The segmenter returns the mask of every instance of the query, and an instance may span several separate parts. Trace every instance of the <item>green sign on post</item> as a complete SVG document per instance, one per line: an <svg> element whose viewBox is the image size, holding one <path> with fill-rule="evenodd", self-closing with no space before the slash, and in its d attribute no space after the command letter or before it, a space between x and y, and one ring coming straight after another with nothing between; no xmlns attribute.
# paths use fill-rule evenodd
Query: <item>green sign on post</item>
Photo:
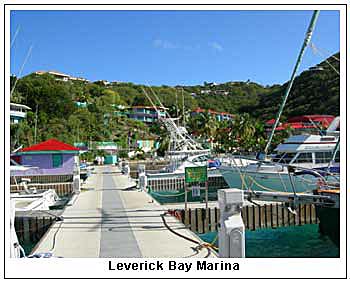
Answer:
<svg viewBox="0 0 350 283"><path fill-rule="evenodd" d="M185 181L186 183L199 182L206 182L207 180L207 166L199 166L195 167L185 167Z"/></svg>

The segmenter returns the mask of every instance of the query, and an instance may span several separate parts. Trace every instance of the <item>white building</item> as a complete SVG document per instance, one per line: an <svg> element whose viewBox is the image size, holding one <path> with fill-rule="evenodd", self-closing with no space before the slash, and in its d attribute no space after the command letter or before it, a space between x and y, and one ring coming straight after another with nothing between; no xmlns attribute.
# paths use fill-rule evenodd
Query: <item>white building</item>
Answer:
<svg viewBox="0 0 350 283"><path fill-rule="evenodd" d="M75 77L71 76L70 75L55 71L36 71L35 74L38 75L49 74L55 77L56 80L65 81L77 81L88 82L90 81L84 78L79 77Z"/></svg>
<svg viewBox="0 0 350 283"><path fill-rule="evenodd" d="M10 120L11 124L16 124L18 123L26 117L26 114L28 110L31 110L31 108L25 105L13 103L10 103Z"/></svg>

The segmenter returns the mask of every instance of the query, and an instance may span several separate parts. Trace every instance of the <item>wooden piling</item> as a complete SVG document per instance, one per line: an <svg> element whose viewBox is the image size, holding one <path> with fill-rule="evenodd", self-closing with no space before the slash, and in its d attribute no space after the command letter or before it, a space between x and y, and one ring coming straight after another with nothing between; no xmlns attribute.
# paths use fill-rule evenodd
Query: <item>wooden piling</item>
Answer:
<svg viewBox="0 0 350 283"><path fill-rule="evenodd" d="M265 228L274 228L318 223L316 215L315 206L310 204L299 204L296 209L296 215L289 211L285 204L279 203L272 203L270 204L266 204L259 206L244 206L242 209L242 216L246 229L254 231L255 230ZM182 222L191 230L197 233L204 233L218 231L218 227L220 222L220 209L216 208L208 208L208 212L203 208L189 208L187 213L181 212L184 217L182 217ZM209 217L207 222L205 218L207 212Z"/></svg>
<svg viewBox="0 0 350 283"><path fill-rule="evenodd" d="M259 228L260 228L260 210L258 206L253 206L253 217L254 221L253 226L254 224L253 230L255 230Z"/></svg>
<svg viewBox="0 0 350 283"><path fill-rule="evenodd" d="M198 208L196 209L197 219L197 229L198 233L204 233L203 224L202 209Z"/></svg>
<svg viewBox="0 0 350 283"><path fill-rule="evenodd" d="M210 209L210 229L209 231L213 232L217 230L216 225L217 221L216 223L215 216L215 209Z"/></svg>
<svg viewBox="0 0 350 283"><path fill-rule="evenodd" d="M187 210L182 211L184 212L184 221L185 221L184 223L186 227L189 227L190 219L189 210L185 211Z"/></svg>
<svg viewBox="0 0 350 283"><path fill-rule="evenodd" d="M265 211L265 227L267 228L271 228L272 226L272 216L271 205L266 205L265 203L264 207Z"/></svg>
<svg viewBox="0 0 350 283"><path fill-rule="evenodd" d="M196 219L195 210L189 209L190 213L190 217L191 231L197 231L196 223Z"/></svg>
<svg viewBox="0 0 350 283"><path fill-rule="evenodd" d="M249 230L254 230L254 225L255 221L254 216L254 211L248 206L246 206L247 210L247 214L248 218L247 217L248 224L247 226Z"/></svg>
<svg viewBox="0 0 350 283"><path fill-rule="evenodd" d="M278 213L277 206L270 204L271 214L272 214L271 223L271 227L274 228L278 227Z"/></svg>

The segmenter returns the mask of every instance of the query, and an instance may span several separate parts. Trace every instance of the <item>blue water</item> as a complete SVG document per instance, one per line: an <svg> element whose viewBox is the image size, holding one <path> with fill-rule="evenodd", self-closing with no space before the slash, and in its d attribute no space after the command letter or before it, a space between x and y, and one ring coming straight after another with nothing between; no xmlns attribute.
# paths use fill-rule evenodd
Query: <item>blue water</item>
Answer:
<svg viewBox="0 0 350 283"><path fill-rule="evenodd" d="M246 230L245 234L246 240L246 258L282 258L286 257L305 258L334 258L339 257L339 248L327 237L319 234L317 224L306 224L308 225L299 226L281 227L272 229L270 228L253 231ZM212 242L218 234L215 232L204 234L199 234L199 237L206 242ZM218 241L216 241L214 245L218 246Z"/></svg>

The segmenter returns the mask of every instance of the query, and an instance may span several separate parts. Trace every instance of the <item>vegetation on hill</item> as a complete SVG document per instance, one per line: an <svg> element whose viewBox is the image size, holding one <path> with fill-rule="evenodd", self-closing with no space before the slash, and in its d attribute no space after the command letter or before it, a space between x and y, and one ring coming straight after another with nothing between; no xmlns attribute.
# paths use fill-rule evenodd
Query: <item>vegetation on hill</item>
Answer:
<svg viewBox="0 0 350 283"><path fill-rule="evenodd" d="M340 53L335 54L321 63L301 73L295 80L285 107L283 113L283 117L291 117L301 115L321 114L339 116L340 106L340 77L335 71L339 72L340 66L339 61ZM283 95L287 87L288 82L279 87L275 87L273 91L260 95L256 106L250 106L245 109L249 112L252 113L256 116L265 119L274 118L275 113L277 113Z"/></svg>
<svg viewBox="0 0 350 283"><path fill-rule="evenodd" d="M149 94L155 104L160 105L153 93L157 95L172 117L181 117L180 123L185 122L189 132L194 134L201 139L218 146L218 150L230 151L234 148L252 151L261 150L266 143L266 135L264 129L264 121L275 117L288 83L282 85L264 86L249 81L243 82L229 82L221 84L207 83L200 86L154 86L150 87L131 83L113 83L105 86L102 82L88 83L73 81L64 82L56 80L53 76L47 74L43 75L31 74L18 80L11 98L12 102L24 104L31 107L26 120L18 124L11 125L11 147L15 148L21 145L25 146L54 137L69 143L84 141L116 141L123 149L137 139L153 138L161 142L161 152L165 151L168 140L164 128L158 124L148 126L142 123L116 114L117 105L131 106L140 105L151 105L144 92ZM331 65L339 71L339 52L325 61L310 69L301 73L295 80L293 87L282 116L282 122L288 117L300 115L315 114L339 115L339 75L332 69ZM189 113L197 107L235 114L236 118L232 121L217 122L213 117L206 113L191 117ZM78 107L75 102L86 102L86 108ZM276 136L275 143L284 137L285 133ZM14 86L16 78L11 76L11 86ZM183 115L183 100L184 102L185 115Z"/></svg>

